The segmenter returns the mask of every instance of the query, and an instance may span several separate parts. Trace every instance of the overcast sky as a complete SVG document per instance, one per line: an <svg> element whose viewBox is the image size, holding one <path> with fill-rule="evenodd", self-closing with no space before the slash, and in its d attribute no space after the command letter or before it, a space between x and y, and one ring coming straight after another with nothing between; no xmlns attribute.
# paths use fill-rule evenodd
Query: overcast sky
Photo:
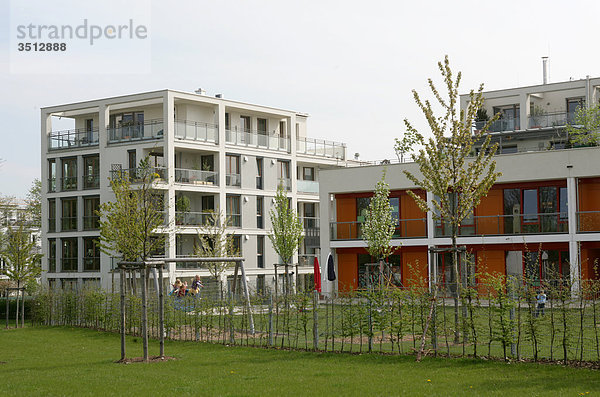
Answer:
<svg viewBox="0 0 600 397"><path fill-rule="evenodd" d="M550 82L600 76L600 54L596 48L600 3L595 1L446 1L213 1L140 1L151 5L150 41L151 49L150 72L141 74L11 74L9 64L9 42L15 38L9 27L11 3L1 0L0 51L0 114L3 124L0 130L0 157L6 161L0 166L0 194L24 196L33 178L40 177L40 107L98 98L166 88L189 91L202 87L210 94L223 93L226 98L309 113L308 136L347 143L348 156L358 152L363 160L394 158L393 141L404 132L403 118L408 118L425 133L423 119L412 99L411 89L425 93L427 77L438 78L437 63L448 53L454 70L463 72L462 94L482 82L488 90L542 83L541 56L550 56ZM67 13L93 18L93 10L86 10L83 2L57 1L53 1L49 16L57 20ZM120 6L102 1L103 8L113 7L116 16ZM28 4L48 5L48 1L28 0Z"/></svg>

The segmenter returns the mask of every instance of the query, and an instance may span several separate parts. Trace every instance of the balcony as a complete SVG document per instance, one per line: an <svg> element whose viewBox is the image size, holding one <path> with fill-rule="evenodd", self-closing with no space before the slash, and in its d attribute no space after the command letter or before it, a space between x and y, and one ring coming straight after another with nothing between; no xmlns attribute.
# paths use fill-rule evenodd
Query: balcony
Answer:
<svg viewBox="0 0 600 397"><path fill-rule="evenodd" d="M205 226L203 225L215 226L215 220L218 225L218 218L215 219L214 212L176 212L176 224L182 226Z"/></svg>
<svg viewBox="0 0 600 397"><path fill-rule="evenodd" d="M92 174L86 175L83 176L83 188L86 189L98 189L100 186L99 174L97 172L96 174Z"/></svg>
<svg viewBox="0 0 600 397"><path fill-rule="evenodd" d="M318 194L319 192L319 183L316 181L301 180L297 180L297 191L303 193Z"/></svg>
<svg viewBox="0 0 600 397"><path fill-rule="evenodd" d="M125 125L113 128L107 128L108 136L108 143L133 142L156 139L162 139L164 134L164 128L162 118L145 122L142 124Z"/></svg>
<svg viewBox="0 0 600 397"><path fill-rule="evenodd" d="M76 231L77 229L77 217L62 217L61 220L61 231Z"/></svg>
<svg viewBox="0 0 600 397"><path fill-rule="evenodd" d="M214 171L204 171L187 169L183 169L175 168L175 182L178 183L194 185L218 185L218 173Z"/></svg>
<svg viewBox="0 0 600 397"><path fill-rule="evenodd" d="M62 177L61 180L61 191L64 191L77 190L77 178L78 177L75 176L71 177Z"/></svg>
<svg viewBox="0 0 600 397"><path fill-rule="evenodd" d="M362 222L330 222L330 240L354 240L363 239ZM427 236L426 218L419 219L401 219L396 227L396 228L393 238L426 238Z"/></svg>
<svg viewBox="0 0 600 397"><path fill-rule="evenodd" d="M312 248L316 248L320 247L320 233L319 218L315 217L301 217L300 220L303 226L304 230L304 244L308 247Z"/></svg>
<svg viewBox="0 0 600 397"><path fill-rule="evenodd" d="M186 140L201 142L218 143L218 125L200 122L185 120L175 120L175 139Z"/></svg>
<svg viewBox="0 0 600 397"><path fill-rule="evenodd" d="M99 229L99 216L94 215L92 216L84 216L83 219L83 230L95 230Z"/></svg>
<svg viewBox="0 0 600 397"><path fill-rule="evenodd" d="M165 182L167 175L167 168L163 167L152 167L148 170L144 168L135 168L116 170L111 170L111 179L117 179L123 177L128 177L131 183L143 183L146 176L153 182Z"/></svg>
<svg viewBox="0 0 600 397"><path fill-rule="evenodd" d="M537 115L533 115L528 117L528 129L543 128L561 127L569 124L573 120L574 116L574 112L559 112L557 113L548 113Z"/></svg>
<svg viewBox="0 0 600 397"><path fill-rule="evenodd" d="M226 186L239 187L241 187L241 175L239 174L226 174Z"/></svg>
<svg viewBox="0 0 600 397"><path fill-rule="evenodd" d="M277 135L270 135L265 132L254 131L250 130L244 131L230 130L226 130L226 143L241 146L289 152L290 150L290 139L281 137Z"/></svg>
<svg viewBox="0 0 600 397"><path fill-rule="evenodd" d="M334 142L311 138L298 138L297 141L296 154L304 154L329 158L341 160L345 160L346 146L344 143Z"/></svg>
<svg viewBox="0 0 600 397"><path fill-rule="evenodd" d="M51 132L48 137L48 150L71 149L78 148L82 148L94 146L98 146L99 142L99 133L97 128L92 130L82 129L75 129Z"/></svg>
<svg viewBox="0 0 600 397"><path fill-rule="evenodd" d="M286 189L284 190L290 191L291 189L291 179L289 178L278 178L278 186L281 185Z"/></svg>
<svg viewBox="0 0 600 397"><path fill-rule="evenodd" d="M591 232L600 232L600 211L582 211L577 213L577 231L582 233Z"/></svg>
<svg viewBox="0 0 600 397"><path fill-rule="evenodd" d="M536 214L505 215L487 216L475 216L472 221L467 220L463 222L458 231L458 236L510 235L537 234L568 233L568 219L566 213L540 213ZM451 237L451 226L447 223L436 222L435 237Z"/></svg>

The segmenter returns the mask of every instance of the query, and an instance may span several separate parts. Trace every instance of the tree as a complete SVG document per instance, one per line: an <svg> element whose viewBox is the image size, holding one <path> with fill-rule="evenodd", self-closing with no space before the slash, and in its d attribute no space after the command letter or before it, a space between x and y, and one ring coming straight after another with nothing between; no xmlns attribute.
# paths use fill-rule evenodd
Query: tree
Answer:
<svg viewBox="0 0 600 397"><path fill-rule="evenodd" d="M370 201L364 224L362 226L362 233L368 245L367 249L370 255L378 260L379 264L379 284L382 285L383 267L384 259L394 252L394 248L390 244L392 238L395 230L395 223L392 217L392 208L389 199L389 184L385 182L385 169L384 171L381 180L376 183L375 194Z"/></svg>
<svg viewBox="0 0 600 397"><path fill-rule="evenodd" d="M448 223L451 228L453 266L455 319L455 341L458 341L459 322L458 318L459 284L457 235L460 225L466 217L472 214L475 207L480 203L481 197L485 196L500 174L496 170L496 164L493 158L498 144L490 145L490 135L486 133L490 125L499 118L499 114L495 115L479 130L472 132L472 126L477 113L483 104L483 83L477 91L471 90L469 94L469 102L466 110L457 111L459 96L458 90L461 78L460 71L454 80L447 55L444 62L437 63L447 89L447 98L443 98L435 86L432 80L428 79L429 86L443 113L439 116L435 115L430 100L421 100L418 93L413 89L414 100L424 115L432 134L423 148L413 157L422 175L421 179L410 172L404 171L405 175L417 186L433 194L435 198L430 202L411 191L407 191L423 211L432 211L435 221ZM405 119L405 124L408 131L419 134L410 122ZM478 153L474 154L473 146L477 143L481 143ZM466 270L461 275L466 284ZM431 280L434 285L438 280Z"/></svg>
<svg viewBox="0 0 600 397"><path fill-rule="evenodd" d="M40 263L42 255L38 252L37 245L30 229L27 228L24 222L19 222L18 224L7 227L0 250L0 258L4 261L6 266L0 272L4 274L11 280L16 282L18 288L24 287L31 281L36 279L41 274L41 268ZM19 295L17 292L17 326L19 315ZM21 315L21 319L24 325L24 314L22 310ZM23 289L22 294L24 300L25 292Z"/></svg>
<svg viewBox="0 0 600 397"><path fill-rule="evenodd" d="M35 177L28 192L26 201L27 205L26 209L29 216L33 224L37 226L41 226L41 181Z"/></svg>
<svg viewBox="0 0 600 397"><path fill-rule="evenodd" d="M239 256L239 251L234 243L234 236L231 234L227 234L227 227L231 221L228 216L223 223L219 222L223 214L219 212L209 211L204 220L202 226L198 228L198 243L195 248L195 255L202 257L210 257L217 258L234 257ZM223 294L223 286L221 282L221 275L235 263L231 262L207 262L206 265L210 274L220 287L221 299Z"/></svg>
<svg viewBox="0 0 600 397"><path fill-rule="evenodd" d="M303 228L296 211L292 209L290 201L282 184L279 184L275 198L275 207L269 211L273 230L268 236L276 252L281 259L285 267L285 277L286 295L289 291L288 280L288 274L289 266L292 262L294 256L303 239Z"/></svg>
<svg viewBox="0 0 600 397"><path fill-rule="evenodd" d="M402 139L395 138L395 143L394 148L399 161L404 163L404 156L409 154L413 151L416 144L423 144L423 137L419 134L414 131L409 130L403 134Z"/></svg>
<svg viewBox="0 0 600 397"><path fill-rule="evenodd" d="M571 143L580 146L600 146L600 104L592 107L579 107L575 113L572 121L566 125L565 129L567 132Z"/></svg>

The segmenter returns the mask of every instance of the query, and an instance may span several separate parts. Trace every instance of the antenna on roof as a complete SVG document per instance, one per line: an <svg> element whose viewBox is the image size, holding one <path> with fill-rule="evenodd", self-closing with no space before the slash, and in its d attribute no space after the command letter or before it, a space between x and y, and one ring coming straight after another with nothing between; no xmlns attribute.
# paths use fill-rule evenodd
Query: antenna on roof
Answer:
<svg viewBox="0 0 600 397"><path fill-rule="evenodd" d="M544 85L548 83L548 56L544 56L542 57L543 65L543 83Z"/></svg>

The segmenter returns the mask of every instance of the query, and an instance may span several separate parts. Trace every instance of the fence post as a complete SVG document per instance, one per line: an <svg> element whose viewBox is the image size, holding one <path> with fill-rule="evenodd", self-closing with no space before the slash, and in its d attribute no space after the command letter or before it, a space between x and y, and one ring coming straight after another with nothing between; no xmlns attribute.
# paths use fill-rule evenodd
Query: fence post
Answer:
<svg viewBox="0 0 600 397"><path fill-rule="evenodd" d="M318 350L318 345L319 341L318 340L319 336L318 325L318 303L319 305L318 296L319 294L317 290L314 290L313 293L313 348L315 351Z"/></svg>
<svg viewBox="0 0 600 397"><path fill-rule="evenodd" d="M233 305L232 292L231 289L228 293L229 303L228 307L229 311L229 316L228 314L229 322L229 340L231 344L235 343L234 335L233 316ZM234 282L235 284L235 279Z"/></svg>
<svg viewBox="0 0 600 397"><path fill-rule="evenodd" d="M270 294L269 301L269 314L268 335L268 344L271 348L273 345L273 296L274 295Z"/></svg>

